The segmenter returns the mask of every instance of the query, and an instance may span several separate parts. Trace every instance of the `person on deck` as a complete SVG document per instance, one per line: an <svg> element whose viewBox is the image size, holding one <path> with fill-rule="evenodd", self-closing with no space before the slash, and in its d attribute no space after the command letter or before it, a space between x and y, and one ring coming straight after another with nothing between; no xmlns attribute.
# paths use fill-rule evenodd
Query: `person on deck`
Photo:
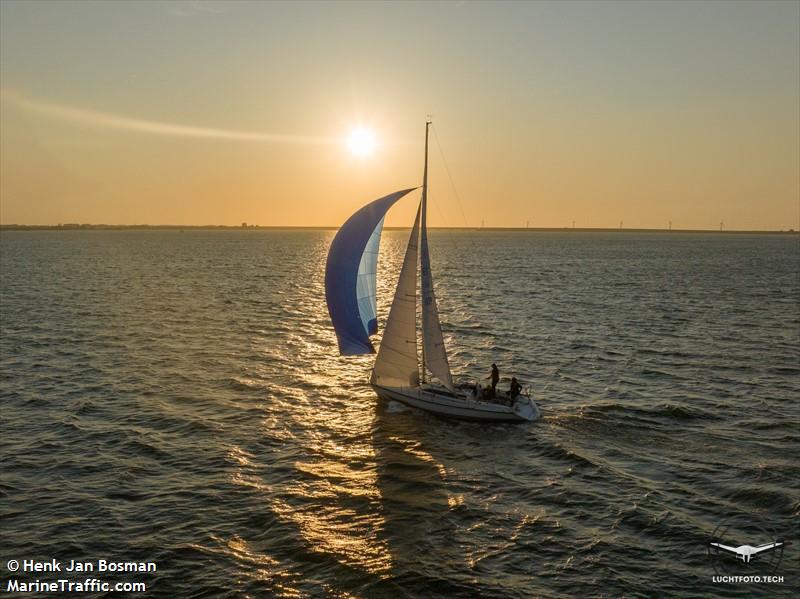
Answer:
<svg viewBox="0 0 800 599"><path fill-rule="evenodd" d="M472 397L474 401L478 401L482 399L482 394L483 390L481 386L480 382L476 382L472 390Z"/></svg>
<svg viewBox="0 0 800 599"><path fill-rule="evenodd" d="M521 386L515 377L512 377L510 386L508 394L512 400L518 396L522 390Z"/></svg>
<svg viewBox="0 0 800 599"><path fill-rule="evenodd" d="M500 376L499 373L499 369L494 362L491 366L491 374L486 378L491 380L491 396L493 400L496 396L496 387L499 381Z"/></svg>

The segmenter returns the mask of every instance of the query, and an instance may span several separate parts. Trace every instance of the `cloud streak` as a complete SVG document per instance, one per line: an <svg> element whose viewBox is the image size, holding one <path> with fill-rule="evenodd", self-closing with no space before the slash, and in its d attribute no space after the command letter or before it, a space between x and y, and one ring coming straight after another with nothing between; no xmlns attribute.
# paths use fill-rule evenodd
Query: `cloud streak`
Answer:
<svg viewBox="0 0 800 599"><path fill-rule="evenodd" d="M17 92L1 90L2 99L25 111L46 117L90 127L164 136L251 142L287 144L324 144L341 143L336 139L261 132L252 132L192 126L133 118L127 116L47 102L33 98Z"/></svg>

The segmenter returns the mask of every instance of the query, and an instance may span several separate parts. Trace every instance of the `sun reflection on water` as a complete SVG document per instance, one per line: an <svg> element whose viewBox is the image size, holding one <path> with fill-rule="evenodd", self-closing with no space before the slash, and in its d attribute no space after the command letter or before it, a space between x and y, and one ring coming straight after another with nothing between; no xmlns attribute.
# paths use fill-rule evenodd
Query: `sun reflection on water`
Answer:
<svg viewBox="0 0 800 599"><path fill-rule="evenodd" d="M426 542L432 526L440 532L448 527L446 514L464 504L463 496L448 493L444 485L449 473L442 463L424 449L419 437L381 403L367 383L375 355L339 357L324 300L324 264L331 236L317 247L317 258L302 266L295 279L303 281L303 293L286 292L294 301L285 311L284 319L295 323L284 335L280 346L256 337L252 350L260 358L240 380L249 388L258 384L269 401L261 422L263 443L271 449L268 463L262 454L234 446L228 451L228 461L232 465L231 482L262 494L266 512L301 541L303 550L383 580L390 580L399 560L407 562ZM378 269L378 322L385 322L408 235L402 231L385 236ZM240 538L229 541L241 555L258 549ZM255 576L268 576L274 564L261 563Z"/></svg>

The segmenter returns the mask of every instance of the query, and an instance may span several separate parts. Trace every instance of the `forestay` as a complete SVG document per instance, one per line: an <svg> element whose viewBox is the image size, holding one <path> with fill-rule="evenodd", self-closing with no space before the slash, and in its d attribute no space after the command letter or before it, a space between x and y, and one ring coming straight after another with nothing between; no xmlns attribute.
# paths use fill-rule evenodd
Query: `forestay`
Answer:
<svg viewBox="0 0 800 599"><path fill-rule="evenodd" d="M378 252L384 217L389 208L397 201L415 188L396 192L374 201L359 210L349 218L339 230L331 244L326 264L325 287L328 308L337 337L340 353L344 355L375 353L369 336L377 331L376 308L376 276Z"/></svg>

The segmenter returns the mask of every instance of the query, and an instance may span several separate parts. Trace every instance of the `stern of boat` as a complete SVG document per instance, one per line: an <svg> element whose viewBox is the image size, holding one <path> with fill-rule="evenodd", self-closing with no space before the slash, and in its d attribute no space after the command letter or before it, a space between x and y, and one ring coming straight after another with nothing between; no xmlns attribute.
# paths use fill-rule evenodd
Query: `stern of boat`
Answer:
<svg viewBox="0 0 800 599"><path fill-rule="evenodd" d="M518 396L513 405L512 408L513 413L520 418L527 421L536 421L540 416L540 412L537 405L535 403L530 397L522 396Z"/></svg>

